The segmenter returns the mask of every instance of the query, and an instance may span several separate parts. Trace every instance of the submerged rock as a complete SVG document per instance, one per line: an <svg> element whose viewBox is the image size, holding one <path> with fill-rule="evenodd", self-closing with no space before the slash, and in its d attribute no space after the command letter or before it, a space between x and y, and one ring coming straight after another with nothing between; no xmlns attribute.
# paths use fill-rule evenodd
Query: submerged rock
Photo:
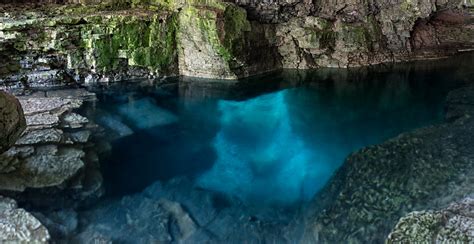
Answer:
<svg viewBox="0 0 474 244"><path fill-rule="evenodd" d="M388 236L387 243L472 243L474 240L474 199L467 198L459 202L454 203L443 209L435 211L418 211L412 212L401 218L392 231Z"/></svg>
<svg viewBox="0 0 474 244"><path fill-rule="evenodd" d="M23 110L20 104L16 98L0 90L0 153L1 153L9 149L15 142L21 134L26 127L26 123L25 118L23 114Z"/></svg>
<svg viewBox="0 0 474 244"><path fill-rule="evenodd" d="M23 209L19 208L14 200L0 196L0 242L19 243L48 243L50 240L50 236L47 229L32 215Z"/></svg>
<svg viewBox="0 0 474 244"><path fill-rule="evenodd" d="M97 122L101 124L103 126L113 131L118 137L119 138L128 136L133 134L134 133L132 129L122 122L118 116L111 115L109 114L102 114L97 120Z"/></svg>
<svg viewBox="0 0 474 244"><path fill-rule="evenodd" d="M313 202L312 213L308 213L305 240L320 242L383 242L397 220L408 212L419 209L429 209L443 207L472 193L472 183L474 179L474 136L474 119L469 114L472 109L469 104L456 111L465 114L454 121L405 133L382 144L365 148L349 156L333 178ZM464 94L473 88L464 88L459 90L451 92L449 96L452 102L454 94ZM464 98L456 97L468 104L472 93ZM448 106L447 115L449 110L453 106Z"/></svg>
<svg viewBox="0 0 474 244"><path fill-rule="evenodd" d="M447 98L446 105L446 114L445 116L446 120L451 121L467 116L474 116L474 85L464 89L458 89L450 92Z"/></svg>
<svg viewBox="0 0 474 244"><path fill-rule="evenodd" d="M135 101L130 101L129 103L122 105L118 108L118 113L123 116L128 120L132 122L132 124L140 129L145 129L169 124L177 122L178 120L177 116L166 110L161 108L154 104L153 100L145 98ZM115 123L115 128L119 129L123 133L127 133L127 131L123 130L124 128Z"/></svg>
<svg viewBox="0 0 474 244"><path fill-rule="evenodd" d="M243 206L238 201L232 202L218 194L196 188L191 180L184 178L176 178L165 184L157 182L142 192L134 195L124 197L120 199L107 201L95 208L81 213L80 223L85 223L73 239L82 242L88 240L92 236L105 240L111 240L121 242L131 242L197 243L250 242L263 241L273 243L281 243L288 242L285 238L286 233L284 229L287 222L281 222L277 221L278 211L272 211L273 217L264 221L259 220L260 216L254 216L245 211Z"/></svg>
<svg viewBox="0 0 474 244"><path fill-rule="evenodd" d="M51 236L56 240L61 238L65 238L73 234L76 230L79 224L78 219L77 213L73 210L69 209L54 211L49 211L45 213L34 212L32 213L36 218L40 220L47 229Z"/></svg>

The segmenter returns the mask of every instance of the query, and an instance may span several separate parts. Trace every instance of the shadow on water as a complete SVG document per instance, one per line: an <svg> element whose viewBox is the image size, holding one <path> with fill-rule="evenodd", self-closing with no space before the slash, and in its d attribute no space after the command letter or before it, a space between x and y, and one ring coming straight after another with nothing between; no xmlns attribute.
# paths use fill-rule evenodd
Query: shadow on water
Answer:
<svg viewBox="0 0 474 244"><path fill-rule="evenodd" d="M113 149L110 157L104 160L103 172L108 195L119 196L140 191L157 180L164 181L183 175L195 177L197 186L236 197L251 205L291 205L310 200L324 185L348 154L365 146L381 142L402 132L441 121L444 98L448 91L465 83L473 71L465 59L473 58L471 53L446 60L352 69L323 69L315 71L288 70L250 78L237 82L185 78L165 84L144 85L140 83L116 85L99 92L99 103L96 116L102 125L122 132L123 136L112 142Z"/></svg>

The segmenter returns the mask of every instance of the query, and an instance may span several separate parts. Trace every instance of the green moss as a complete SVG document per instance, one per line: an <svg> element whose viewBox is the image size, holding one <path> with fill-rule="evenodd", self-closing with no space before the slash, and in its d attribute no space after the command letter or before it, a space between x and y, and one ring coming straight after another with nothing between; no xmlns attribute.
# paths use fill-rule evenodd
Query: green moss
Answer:
<svg viewBox="0 0 474 244"><path fill-rule="evenodd" d="M356 49L364 49L371 52L376 49L376 45L383 37L380 29L374 29L379 26L377 23L367 22L368 23L347 24L343 26L342 31L343 38L347 40ZM377 30L379 32L377 35Z"/></svg>
<svg viewBox="0 0 474 244"><path fill-rule="evenodd" d="M250 23L247 19L246 11L234 5L229 5L224 12L223 34L224 37L222 42L223 46L232 56L236 56L241 53L245 46L245 32L249 32L251 29Z"/></svg>
<svg viewBox="0 0 474 244"><path fill-rule="evenodd" d="M400 7L402 11L412 12L414 7L412 1L410 0L405 0L400 3Z"/></svg>
<svg viewBox="0 0 474 244"><path fill-rule="evenodd" d="M242 49L245 48L245 33L251 30L250 22L247 19L246 11L232 4L220 3L219 8L212 9L189 6L183 11L184 17L183 25L187 25L196 26L200 31L206 42L210 44L217 54L223 58L227 62L232 62L238 54L242 53Z"/></svg>
<svg viewBox="0 0 474 244"><path fill-rule="evenodd" d="M82 35L83 39L83 46L89 54L89 63L102 71L107 71L117 69L120 64L120 60L126 60L129 65L143 67L155 71L161 71L167 69L176 57L176 32L178 27L176 14L163 17L159 15L144 18L132 16L120 17L115 17L107 20L106 25L97 25L87 26Z"/></svg>
<svg viewBox="0 0 474 244"><path fill-rule="evenodd" d="M331 50L329 51L334 51L335 49L337 34L338 33L334 32L331 28L327 28L321 31L321 35L319 39L319 44L321 48Z"/></svg>

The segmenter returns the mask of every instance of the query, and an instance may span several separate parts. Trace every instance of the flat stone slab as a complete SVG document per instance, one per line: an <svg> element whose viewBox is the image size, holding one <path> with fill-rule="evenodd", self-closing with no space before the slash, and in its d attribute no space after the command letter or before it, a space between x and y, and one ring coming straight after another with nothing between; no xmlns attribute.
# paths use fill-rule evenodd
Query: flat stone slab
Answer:
<svg viewBox="0 0 474 244"><path fill-rule="evenodd" d="M70 109L78 108L82 105L82 101L77 99L67 99L56 97L52 98L20 98L20 101L23 108L26 116L47 112L52 113L56 113L60 114Z"/></svg>
<svg viewBox="0 0 474 244"><path fill-rule="evenodd" d="M16 145L30 145L44 143L60 143L63 132L61 130L57 129L45 129L43 130L35 130L26 132L16 143Z"/></svg>

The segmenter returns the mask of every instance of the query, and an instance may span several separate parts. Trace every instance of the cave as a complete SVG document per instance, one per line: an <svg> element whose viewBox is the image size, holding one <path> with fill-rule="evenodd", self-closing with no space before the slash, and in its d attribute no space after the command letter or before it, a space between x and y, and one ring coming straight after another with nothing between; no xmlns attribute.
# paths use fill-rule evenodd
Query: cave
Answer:
<svg viewBox="0 0 474 244"><path fill-rule="evenodd" d="M0 0L0 187L0 242L19 243L443 243L474 243L473 183L474 179L474 4L465 0L433 1L337 1L129 0Z"/></svg>

